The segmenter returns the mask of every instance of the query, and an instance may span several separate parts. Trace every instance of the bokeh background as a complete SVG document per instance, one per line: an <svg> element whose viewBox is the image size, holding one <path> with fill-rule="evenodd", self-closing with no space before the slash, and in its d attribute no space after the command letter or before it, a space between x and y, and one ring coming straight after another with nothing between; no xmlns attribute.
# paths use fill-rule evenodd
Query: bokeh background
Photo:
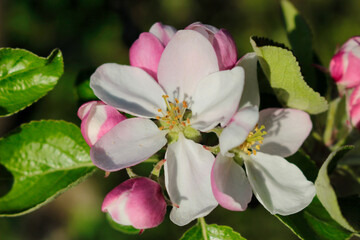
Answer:
<svg viewBox="0 0 360 240"><path fill-rule="evenodd" d="M64 56L65 72L55 89L37 103L13 116L0 119L0 137L22 123L42 119L62 119L79 125L80 122L76 115L77 109L84 101L77 88L80 82L87 79L98 65L108 62L115 62L128 65L128 49L141 32L147 31L153 23L159 21L179 29L183 28L193 22L197 21L228 29L235 39L240 56L252 50L249 41L250 36L263 36L288 45L281 14L279 1L274 0L118 0L0 0L0 47L24 48L46 58L54 48L60 48ZM122 171L113 174L108 178L103 178L103 173L99 171L84 182L68 191L49 204L32 213L17 218L0 218L0 239L9 240L26 240L109 239L178 239L193 223L181 228L171 223L167 216L165 220L158 228L147 230L140 236L125 235L110 228L100 208L104 195L126 178L126 173ZM360 34L360 0L291 0L307 20L313 32L314 48L322 63L326 68L337 47L352 36ZM297 238L291 231L254 200L246 212L230 212L219 207L206 218L207 222L230 226L250 240L289 240ZM138 174L148 175L152 165L146 163L134 169Z"/></svg>

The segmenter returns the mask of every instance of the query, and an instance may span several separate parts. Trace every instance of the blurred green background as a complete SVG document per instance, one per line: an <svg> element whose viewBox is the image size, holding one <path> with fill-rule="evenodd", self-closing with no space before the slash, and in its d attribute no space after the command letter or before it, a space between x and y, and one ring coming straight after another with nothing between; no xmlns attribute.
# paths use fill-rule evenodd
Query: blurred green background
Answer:
<svg viewBox="0 0 360 240"><path fill-rule="evenodd" d="M193 22L197 21L228 29L235 39L238 49L239 57L252 50L248 38L253 35L266 37L288 45L282 21L279 1L275 0L139 0L120 1L111 0L0 0L0 47L24 48L45 57L55 48L60 48L64 55L65 73L56 87L52 92L32 106L11 117L0 118L0 137L22 123L40 119L63 119L79 125L80 122L76 115L77 109L83 102L75 88L79 80L88 78L97 66L107 62L115 62L128 65L128 49L141 32L147 31L153 23L158 21L181 29ZM30 214L15 218L0 218L0 239L9 240L26 239L33 240L45 239L52 240L75 239L177 239L193 224L183 227L179 227L171 223L167 216L165 220L158 228L147 230L140 236L125 235L112 229L108 224L100 208L104 195L126 178L126 172L120 171L105 179L100 171L86 181L62 195L46 206ZM310 24L314 35L314 48L324 66L327 66L336 48L352 36L360 34L360 0L292 0L294 4ZM206 222L229 225L248 239L286 240L297 239L295 235L254 200L246 212L230 212L219 207L206 218ZM134 169L139 173L147 175L152 167L149 162Z"/></svg>

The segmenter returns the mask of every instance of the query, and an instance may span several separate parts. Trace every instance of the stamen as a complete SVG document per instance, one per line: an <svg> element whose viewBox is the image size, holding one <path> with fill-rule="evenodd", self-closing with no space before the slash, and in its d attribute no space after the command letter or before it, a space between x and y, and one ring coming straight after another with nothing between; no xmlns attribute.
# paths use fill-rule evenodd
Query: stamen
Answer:
<svg viewBox="0 0 360 240"><path fill-rule="evenodd" d="M262 125L259 127L256 125L253 131L249 133L246 139L241 145L236 148L238 148L244 152L249 155L253 154L255 155L257 154L257 150L260 150L260 144L263 144L264 135L267 134L265 130L264 132L265 127L266 126Z"/></svg>
<svg viewBox="0 0 360 240"><path fill-rule="evenodd" d="M158 130L163 130L164 128L164 126L162 126L158 128L160 129Z"/></svg>

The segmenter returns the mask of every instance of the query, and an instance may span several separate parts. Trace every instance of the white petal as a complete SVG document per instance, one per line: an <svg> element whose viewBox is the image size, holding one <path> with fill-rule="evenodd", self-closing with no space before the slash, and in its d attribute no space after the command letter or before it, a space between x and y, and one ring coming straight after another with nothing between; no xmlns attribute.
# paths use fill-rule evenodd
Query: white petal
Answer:
<svg viewBox="0 0 360 240"><path fill-rule="evenodd" d="M165 93L155 80L143 70L139 68L130 66L121 65L113 63L108 63L100 66L91 77L90 84L91 87L94 91L95 95L108 104L120 110L137 116L146 117L154 117L158 115L157 109L161 108L165 110L166 106L162 97Z"/></svg>
<svg viewBox="0 0 360 240"><path fill-rule="evenodd" d="M115 171L138 164L151 156L163 147L167 141L165 137L167 132L159 130L155 123L148 119L132 118L123 121L118 124L102 137L96 143L91 149L90 153L93 163L98 167L106 171Z"/></svg>
<svg viewBox="0 0 360 240"><path fill-rule="evenodd" d="M312 128L312 123L309 115L301 110L293 109L270 108L260 111L259 126L264 125L267 133L264 137L263 145L261 145L261 152L280 156L285 157L289 156L293 154L297 151L308 136Z"/></svg>
<svg viewBox="0 0 360 240"><path fill-rule="evenodd" d="M170 97L170 99L174 99L176 96L181 102L184 98L184 95L191 97L199 81L208 75L219 70L217 56L210 42L198 32L190 30L182 30L177 32L167 45L160 60L158 70L158 80Z"/></svg>
<svg viewBox="0 0 360 240"><path fill-rule="evenodd" d="M309 205L315 195L315 188L313 183L307 180L299 168L285 159L281 157L258 152L257 154L245 158L245 164L249 181L253 189L254 194L262 205L272 214L288 215L296 213L300 211Z"/></svg>
<svg viewBox="0 0 360 240"><path fill-rule="evenodd" d="M245 141L250 131L252 131L257 123L259 118L259 113L257 107L247 107L239 110L232 118L230 122L226 128L222 132L219 139L220 149L221 153L224 155L231 149L240 145Z"/></svg>
<svg viewBox="0 0 360 240"><path fill-rule="evenodd" d="M252 190L243 168L236 163L232 158L221 155L223 154L218 154L213 167L212 172L211 180L213 193L216 199L221 206L227 209L234 211L244 211L251 200L252 196Z"/></svg>
<svg viewBox="0 0 360 240"><path fill-rule="evenodd" d="M199 144L185 138L180 132L178 141L169 145L165 156L166 160L164 167L165 173L165 179L166 187L172 202L179 205L179 208L173 207L169 218L177 225L182 226L197 218L205 216L211 212L217 205L217 203L212 193L210 177L212 165L214 161L214 157L210 152L206 150Z"/></svg>
<svg viewBox="0 0 360 240"><path fill-rule="evenodd" d="M257 75L257 57L256 53L249 53L245 55L239 60L239 61L237 65L243 67L245 71L245 82L243 94L240 102L239 107L254 106L255 106L259 107L260 101L258 82Z"/></svg>
<svg viewBox="0 0 360 240"><path fill-rule="evenodd" d="M200 81L193 97L193 102L191 107L192 113L191 123L193 127L202 131L207 131L213 128L220 123L223 127L228 122L237 110L243 89L244 83L244 70L240 67L236 67L231 70L222 71L211 74Z"/></svg>

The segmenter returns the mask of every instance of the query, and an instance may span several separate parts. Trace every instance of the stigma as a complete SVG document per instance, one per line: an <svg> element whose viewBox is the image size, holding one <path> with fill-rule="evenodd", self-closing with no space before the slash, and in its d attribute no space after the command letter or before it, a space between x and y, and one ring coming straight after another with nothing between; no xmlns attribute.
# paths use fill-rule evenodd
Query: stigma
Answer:
<svg viewBox="0 0 360 240"><path fill-rule="evenodd" d="M157 109L160 115L155 118L161 122L161 126L158 128L161 130L179 131L183 131L186 127L190 125L190 119L187 117L185 117L186 110L188 109L188 105L186 101L185 100L181 102L176 98L174 99L174 103L168 100L169 96L168 95L164 95L162 96L166 104L167 110L165 113L163 109Z"/></svg>
<svg viewBox="0 0 360 240"><path fill-rule="evenodd" d="M264 131L265 127L264 125L261 125L260 128L256 125L253 131L250 132L247 137L245 141L239 146L237 148L249 155L253 154L256 155L257 151L260 150L260 145L263 144L264 135L268 134L266 133L268 132Z"/></svg>

